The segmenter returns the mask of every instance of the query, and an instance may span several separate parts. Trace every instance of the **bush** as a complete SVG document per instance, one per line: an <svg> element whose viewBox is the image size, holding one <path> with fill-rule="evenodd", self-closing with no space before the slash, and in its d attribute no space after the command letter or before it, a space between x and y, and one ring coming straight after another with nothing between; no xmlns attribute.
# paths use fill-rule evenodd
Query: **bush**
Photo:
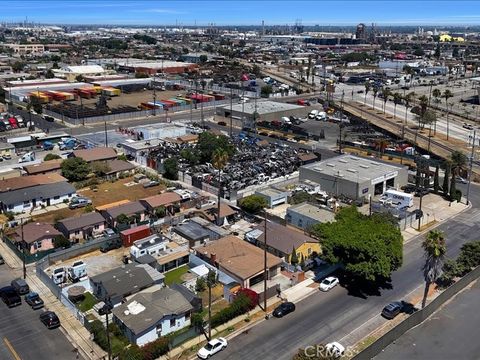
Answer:
<svg viewBox="0 0 480 360"><path fill-rule="evenodd" d="M71 245L70 241L62 235L58 235L53 238L53 242L54 248L69 248Z"/></svg>
<svg viewBox="0 0 480 360"><path fill-rule="evenodd" d="M203 324L204 322L203 317L201 313L193 313L191 317L191 324L195 329L199 330L203 329Z"/></svg>
<svg viewBox="0 0 480 360"><path fill-rule="evenodd" d="M164 164L164 177L171 180L177 180L178 178L178 164L176 159L174 158L169 158L164 161L163 166Z"/></svg>
<svg viewBox="0 0 480 360"><path fill-rule="evenodd" d="M242 293L239 293L235 299L227 308L223 309L212 317L211 322L211 327L213 328L223 324L247 312L252 309L255 305L249 297Z"/></svg>
<svg viewBox="0 0 480 360"><path fill-rule="evenodd" d="M7 218L8 221L13 221L14 219L14 213L10 211L5 212L4 214Z"/></svg>
<svg viewBox="0 0 480 360"><path fill-rule="evenodd" d="M165 354L169 351L170 347L169 346L169 338L167 337L161 337L156 340L147 344L141 348L141 350L143 354L143 359L148 360L153 360Z"/></svg>
<svg viewBox="0 0 480 360"><path fill-rule="evenodd" d="M252 214L256 214L258 213L263 209L267 207L267 202L265 198L259 195L251 195L239 200L239 206L245 211Z"/></svg>
<svg viewBox="0 0 480 360"><path fill-rule="evenodd" d="M45 155L44 160L44 161L48 161L57 159L61 159L61 156L57 155L58 154L49 153Z"/></svg>
<svg viewBox="0 0 480 360"><path fill-rule="evenodd" d="M81 158L68 158L62 162L61 167L62 175L70 181L80 181L85 180L90 172L90 165L86 161Z"/></svg>
<svg viewBox="0 0 480 360"><path fill-rule="evenodd" d="M202 277L198 277L196 281L195 289L197 292L201 292L206 290L206 282L204 278Z"/></svg>

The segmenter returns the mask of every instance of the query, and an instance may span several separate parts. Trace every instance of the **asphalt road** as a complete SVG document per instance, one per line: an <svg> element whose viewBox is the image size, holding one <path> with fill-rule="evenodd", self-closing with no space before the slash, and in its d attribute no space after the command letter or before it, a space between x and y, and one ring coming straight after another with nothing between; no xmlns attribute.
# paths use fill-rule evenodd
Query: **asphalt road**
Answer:
<svg viewBox="0 0 480 360"><path fill-rule="evenodd" d="M471 288L467 289L458 295L450 302L424 322L406 333L389 346L379 355L374 359L402 360L406 359L415 360L431 359L446 360L454 359L459 360L470 360L478 359L480 355L480 344L478 340L478 325L480 321L480 313L478 309L478 302L480 298L480 282L476 282Z"/></svg>
<svg viewBox="0 0 480 360"><path fill-rule="evenodd" d="M382 321L389 321L379 317L382 307L392 301L402 299L423 284L423 278L421 270L424 260L421 248L421 236L413 239L404 246L404 259L403 266L397 271L393 273L391 285L367 295L362 295L349 293L344 287L340 286L327 293L319 293L311 296L298 303L296 311L282 319L271 318L254 327L246 334L241 334L230 341L228 348L215 358L220 359L291 359L293 354L300 348L312 345L333 341L337 341L352 333L375 316ZM447 240L447 257L454 257L458 255L461 245L468 241L477 240L480 229L480 208L473 208L440 225L438 229L445 232ZM471 198L472 203L480 204L480 187L474 186Z"/></svg>
<svg viewBox="0 0 480 360"><path fill-rule="evenodd" d="M10 309L0 300L0 359L5 360L16 360L6 345L7 340L22 360L49 360L56 359L69 360L77 359L74 347L66 338L59 328L55 329L49 330L40 322L39 317L43 309L34 311L29 305L24 302L22 296L22 305ZM0 287L9 285L11 280L17 277L21 276L21 271L11 269L5 264L0 266Z"/></svg>

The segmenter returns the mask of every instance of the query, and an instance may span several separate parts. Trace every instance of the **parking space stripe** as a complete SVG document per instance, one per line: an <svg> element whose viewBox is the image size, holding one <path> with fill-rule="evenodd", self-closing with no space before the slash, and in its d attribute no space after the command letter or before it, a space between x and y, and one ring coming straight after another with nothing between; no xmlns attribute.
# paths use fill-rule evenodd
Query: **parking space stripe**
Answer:
<svg viewBox="0 0 480 360"><path fill-rule="evenodd" d="M15 359L16 360L21 360L21 358L17 353L9 341L5 336L3 339L3 340L9 350Z"/></svg>

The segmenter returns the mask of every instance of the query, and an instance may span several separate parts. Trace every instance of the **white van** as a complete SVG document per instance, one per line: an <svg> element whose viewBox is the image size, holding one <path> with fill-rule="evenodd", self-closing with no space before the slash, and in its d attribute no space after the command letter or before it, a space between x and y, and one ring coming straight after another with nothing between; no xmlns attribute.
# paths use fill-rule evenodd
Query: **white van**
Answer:
<svg viewBox="0 0 480 360"><path fill-rule="evenodd" d="M318 114L319 114L319 110L313 109L315 110L313 110L308 114L308 118L311 119L315 119Z"/></svg>
<svg viewBox="0 0 480 360"><path fill-rule="evenodd" d="M404 193L404 192L393 190L387 190L382 196L380 200L380 202L390 203L398 208L409 207L413 206L413 194Z"/></svg>
<svg viewBox="0 0 480 360"><path fill-rule="evenodd" d="M35 160L35 153L33 152L29 152L23 155L23 156L19 158L18 162L21 163L33 161Z"/></svg>
<svg viewBox="0 0 480 360"><path fill-rule="evenodd" d="M283 124L287 124L291 125L292 123L289 117L281 117L281 121Z"/></svg>

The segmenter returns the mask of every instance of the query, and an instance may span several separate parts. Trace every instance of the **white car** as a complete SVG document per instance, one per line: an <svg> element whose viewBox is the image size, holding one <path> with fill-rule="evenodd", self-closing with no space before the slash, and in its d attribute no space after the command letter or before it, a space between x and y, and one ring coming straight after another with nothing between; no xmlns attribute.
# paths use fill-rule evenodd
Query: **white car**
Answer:
<svg viewBox="0 0 480 360"><path fill-rule="evenodd" d="M325 346L326 352L326 357L328 357L339 358L343 356L345 352L345 347L339 343L337 342L331 342L333 343L329 343Z"/></svg>
<svg viewBox="0 0 480 360"><path fill-rule="evenodd" d="M328 291L334 287L339 284L339 279L336 277L327 277L321 282L319 287L321 291Z"/></svg>
<svg viewBox="0 0 480 360"><path fill-rule="evenodd" d="M197 356L202 359L206 359L215 354L221 351L226 348L227 344L227 340L224 338L220 337L220 338L210 340L207 344L198 351Z"/></svg>

